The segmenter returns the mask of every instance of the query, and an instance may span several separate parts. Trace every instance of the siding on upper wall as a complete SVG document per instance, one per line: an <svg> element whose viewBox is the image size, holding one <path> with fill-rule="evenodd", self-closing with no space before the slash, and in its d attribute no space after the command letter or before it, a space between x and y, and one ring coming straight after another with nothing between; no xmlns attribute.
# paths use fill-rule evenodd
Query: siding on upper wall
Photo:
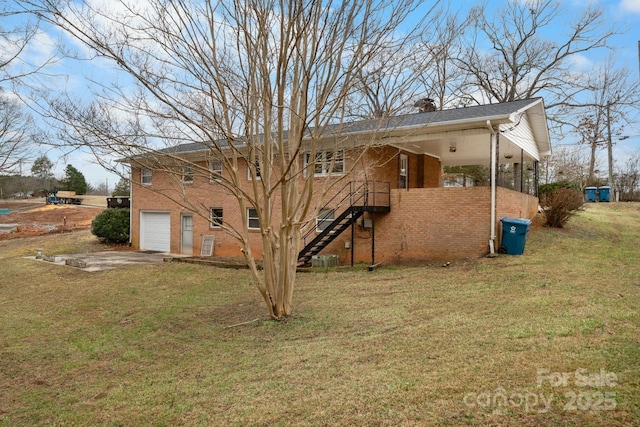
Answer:
<svg viewBox="0 0 640 427"><path fill-rule="evenodd" d="M535 140L527 112L523 114L518 124L514 128L514 125L501 125L500 129L503 134L526 152L530 156L537 160L540 160L540 156Z"/></svg>

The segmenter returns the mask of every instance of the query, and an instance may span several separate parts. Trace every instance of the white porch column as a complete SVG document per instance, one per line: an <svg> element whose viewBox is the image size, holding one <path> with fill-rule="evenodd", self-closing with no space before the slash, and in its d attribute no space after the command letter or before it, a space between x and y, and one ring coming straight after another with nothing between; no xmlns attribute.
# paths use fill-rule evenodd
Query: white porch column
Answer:
<svg viewBox="0 0 640 427"><path fill-rule="evenodd" d="M490 247L490 254L495 254L496 224L496 188L497 166L497 153L498 135L492 126L490 120L487 120L486 124L490 131L490 157L491 155L490 164L491 186L491 215L489 247Z"/></svg>

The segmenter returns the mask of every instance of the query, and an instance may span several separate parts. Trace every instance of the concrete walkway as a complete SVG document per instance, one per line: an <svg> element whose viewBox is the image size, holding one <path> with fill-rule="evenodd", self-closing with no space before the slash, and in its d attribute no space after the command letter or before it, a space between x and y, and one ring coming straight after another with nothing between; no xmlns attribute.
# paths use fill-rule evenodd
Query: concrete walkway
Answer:
<svg viewBox="0 0 640 427"><path fill-rule="evenodd" d="M152 253L120 251L107 251L101 252L66 255L54 255L50 256L44 255L39 259L35 256L25 257L42 262L47 262L56 265L74 267L89 272L93 272L126 267L164 262L166 258L174 258L170 255L165 253Z"/></svg>

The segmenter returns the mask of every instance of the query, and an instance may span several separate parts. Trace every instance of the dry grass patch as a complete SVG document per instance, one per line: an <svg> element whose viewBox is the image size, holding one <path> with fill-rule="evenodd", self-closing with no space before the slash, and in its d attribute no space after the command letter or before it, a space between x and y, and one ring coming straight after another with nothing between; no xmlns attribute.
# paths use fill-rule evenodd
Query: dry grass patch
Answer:
<svg viewBox="0 0 640 427"><path fill-rule="evenodd" d="M51 266L22 259L40 246L57 253L100 249L88 232L55 236L0 245L0 348L1 366L0 425L371 425L630 426L640 424L640 313L640 268L635 264L639 254L640 212L637 205L598 204L572 219L563 231L537 227L528 232L525 255L454 263L449 267L384 268L370 273L359 268L300 273L293 316L285 322L271 322L247 271L171 263L95 273ZM601 369L618 377L615 387L578 386L575 377L555 388L546 380L538 387L537 369L548 369L550 373L599 373ZM603 393L615 393L614 401L597 402ZM547 408L539 398L552 398Z"/></svg>

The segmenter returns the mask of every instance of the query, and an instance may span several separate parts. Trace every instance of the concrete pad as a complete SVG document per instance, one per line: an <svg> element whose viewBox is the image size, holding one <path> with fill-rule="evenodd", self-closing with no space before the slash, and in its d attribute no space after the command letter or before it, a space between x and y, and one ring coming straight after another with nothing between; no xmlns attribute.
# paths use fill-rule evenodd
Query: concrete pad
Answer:
<svg viewBox="0 0 640 427"><path fill-rule="evenodd" d="M16 231L19 224L15 223L10 223L12 224L0 224L0 233L7 233L14 232Z"/></svg>
<svg viewBox="0 0 640 427"><path fill-rule="evenodd" d="M84 271L91 272L141 265L164 262L165 258L171 258L170 255L163 253L152 253L120 251L104 251L104 252L64 255L43 255L42 259L38 259L34 256L26 257L27 258L56 265L73 267Z"/></svg>

